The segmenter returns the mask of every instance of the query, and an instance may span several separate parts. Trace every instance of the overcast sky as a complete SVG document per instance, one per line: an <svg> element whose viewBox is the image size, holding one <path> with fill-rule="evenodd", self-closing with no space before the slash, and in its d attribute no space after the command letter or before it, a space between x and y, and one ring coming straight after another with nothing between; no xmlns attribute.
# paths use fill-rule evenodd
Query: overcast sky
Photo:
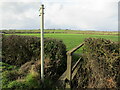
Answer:
<svg viewBox="0 0 120 90"><path fill-rule="evenodd" d="M118 1L120 0L35 0L1 0L0 3L0 29L38 29L40 28L40 24L39 9L42 2L45 6L45 28L48 29L63 29L82 30L88 30L111 31L117 31L118 29Z"/></svg>

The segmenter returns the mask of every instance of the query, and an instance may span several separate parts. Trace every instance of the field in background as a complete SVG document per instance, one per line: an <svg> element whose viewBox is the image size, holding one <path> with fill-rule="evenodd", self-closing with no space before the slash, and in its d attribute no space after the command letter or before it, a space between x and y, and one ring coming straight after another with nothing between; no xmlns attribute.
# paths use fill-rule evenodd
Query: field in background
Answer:
<svg viewBox="0 0 120 90"><path fill-rule="evenodd" d="M45 37L55 38L60 39L64 42L67 48L67 50L69 50L75 47L84 41L85 38L91 38L89 37L96 38L101 38L108 39L114 41L118 41L118 32L114 32L100 31L85 31L69 30L47 30L43 31L45 32ZM40 37L40 30L4 30L2 31L6 33L6 35L27 35Z"/></svg>
<svg viewBox="0 0 120 90"><path fill-rule="evenodd" d="M89 34L66 34L60 33L62 34L56 33L52 34L54 33L49 33L47 34L46 32L45 37L47 37L61 39L65 44L67 48L67 50L69 50L73 48L83 42L85 38L91 38L89 37L96 38L101 38L108 39L114 41L118 41L118 36L116 35L103 35ZM15 35L27 35L40 37L40 34L35 34L29 33L31 34L26 34L20 33L22 34L14 34ZM9 35L13 35L13 34L9 34Z"/></svg>
<svg viewBox="0 0 120 90"><path fill-rule="evenodd" d="M74 30L66 30L68 29L64 30L62 30L58 29L60 30L54 29L48 29L43 31L46 33L61 33L74 34L91 34L104 35L118 35L118 32L116 31L112 32L114 31L108 31L110 32L106 31L88 31ZM10 33L40 33L40 30L1 30L1 32Z"/></svg>

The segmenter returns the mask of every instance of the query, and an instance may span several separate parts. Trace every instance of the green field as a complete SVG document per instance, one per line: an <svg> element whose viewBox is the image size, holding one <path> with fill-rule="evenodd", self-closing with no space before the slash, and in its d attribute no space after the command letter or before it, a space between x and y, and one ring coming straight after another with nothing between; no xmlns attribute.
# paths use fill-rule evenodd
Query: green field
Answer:
<svg viewBox="0 0 120 90"><path fill-rule="evenodd" d="M91 34L104 35L116 35L119 33L116 31L93 31L83 30L85 31L79 30L69 30L65 29L67 30L52 29L45 29L44 32L49 33L59 33L72 34ZM12 33L29 33L27 32L32 33L40 33L40 30L1 30L1 32Z"/></svg>
<svg viewBox="0 0 120 90"><path fill-rule="evenodd" d="M101 38L110 39L114 41L118 41L118 36L114 36L104 35L90 35L86 34L88 35L80 34L45 34L45 37L57 38L63 40L63 41L67 47L67 50L69 50L82 43L86 37L87 38L92 37L97 38Z"/></svg>
<svg viewBox="0 0 120 90"><path fill-rule="evenodd" d="M89 37L96 38L101 38L108 39L114 41L118 41L118 35L105 35L91 34L71 34L57 33L47 33L44 35L45 37L56 38L62 40L65 44L67 48L67 50L69 50L80 44L84 41L85 38L91 38ZM18 33L20 34L7 34L10 35L27 35L40 37L40 36L39 32L37 35L37 33L35 34L31 34L33 33L27 34L28 33L25 34L21 33L23 34Z"/></svg>

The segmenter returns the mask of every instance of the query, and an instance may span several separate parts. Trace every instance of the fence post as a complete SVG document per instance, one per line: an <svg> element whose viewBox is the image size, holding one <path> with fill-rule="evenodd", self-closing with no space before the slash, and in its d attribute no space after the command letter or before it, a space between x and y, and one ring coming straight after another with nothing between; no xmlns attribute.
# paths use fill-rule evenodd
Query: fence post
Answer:
<svg viewBox="0 0 120 90"><path fill-rule="evenodd" d="M67 56L67 76L66 76L68 80L68 82L66 86L66 88L71 88L71 78L72 66L72 53L69 53L68 51Z"/></svg>

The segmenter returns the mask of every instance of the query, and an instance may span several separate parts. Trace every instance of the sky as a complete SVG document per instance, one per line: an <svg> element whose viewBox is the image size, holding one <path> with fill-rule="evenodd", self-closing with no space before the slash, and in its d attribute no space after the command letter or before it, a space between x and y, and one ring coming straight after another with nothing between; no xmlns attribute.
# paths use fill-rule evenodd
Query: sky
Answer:
<svg viewBox="0 0 120 90"><path fill-rule="evenodd" d="M106 31L117 31L118 29L118 4L119 0L1 0L0 3L0 30L3 29L38 29L40 28L40 24L39 9L42 3L45 7L45 29L62 29L81 30L87 30Z"/></svg>

